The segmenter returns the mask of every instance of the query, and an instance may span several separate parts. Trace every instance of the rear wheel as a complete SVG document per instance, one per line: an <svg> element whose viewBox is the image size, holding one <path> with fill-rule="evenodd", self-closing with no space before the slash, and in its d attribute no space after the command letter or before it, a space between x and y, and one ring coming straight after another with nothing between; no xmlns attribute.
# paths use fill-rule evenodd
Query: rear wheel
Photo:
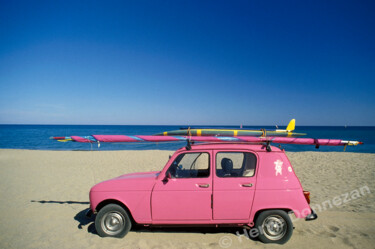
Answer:
<svg viewBox="0 0 375 249"><path fill-rule="evenodd" d="M285 211L281 210L269 210L261 213L256 220L255 226L259 231L259 238L262 242L267 243L271 243L284 244L289 240L292 235L293 231L293 225L288 215Z"/></svg>
<svg viewBox="0 0 375 249"><path fill-rule="evenodd" d="M120 206L116 204L108 204L101 209L98 213L95 220L95 227L98 234L102 237L113 237L122 238L127 234L131 227L131 221L126 211Z"/></svg>

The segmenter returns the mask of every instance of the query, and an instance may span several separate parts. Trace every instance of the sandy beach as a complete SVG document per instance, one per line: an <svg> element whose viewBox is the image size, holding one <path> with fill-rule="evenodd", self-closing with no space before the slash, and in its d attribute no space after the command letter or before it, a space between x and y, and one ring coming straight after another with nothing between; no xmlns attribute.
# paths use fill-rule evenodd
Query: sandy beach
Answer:
<svg viewBox="0 0 375 249"><path fill-rule="evenodd" d="M96 234L92 219L86 219L84 214L89 205L88 191L96 183L126 173L159 170L163 168L172 152L167 151L51 151L9 150L1 149L0 154L0 194L1 198L0 211L0 248L153 248L305 248L375 248L375 206L375 154L370 154L335 152L303 152L287 153L304 188L311 192L311 204L316 207L319 218L315 221L307 222L303 220L294 221L295 230L289 242L283 246L275 245L267 245L255 240L250 240L245 237L242 228L134 228L124 239L102 238Z"/></svg>

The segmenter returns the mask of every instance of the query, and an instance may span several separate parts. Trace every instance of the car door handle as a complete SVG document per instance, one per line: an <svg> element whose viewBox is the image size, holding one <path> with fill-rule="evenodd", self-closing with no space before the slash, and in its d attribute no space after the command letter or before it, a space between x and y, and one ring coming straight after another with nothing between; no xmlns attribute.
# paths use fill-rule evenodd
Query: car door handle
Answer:
<svg viewBox="0 0 375 249"><path fill-rule="evenodd" d="M197 185L201 188L207 188L211 185L209 184L199 184Z"/></svg>
<svg viewBox="0 0 375 249"><path fill-rule="evenodd" d="M254 185L251 183L247 184L243 184L240 186L245 187L252 187Z"/></svg>

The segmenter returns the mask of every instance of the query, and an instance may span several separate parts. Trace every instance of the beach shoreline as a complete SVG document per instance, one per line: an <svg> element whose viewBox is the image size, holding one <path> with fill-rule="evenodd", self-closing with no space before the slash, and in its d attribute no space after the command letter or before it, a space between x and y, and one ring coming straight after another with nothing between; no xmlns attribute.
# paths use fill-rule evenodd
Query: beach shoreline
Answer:
<svg viewBox="0 0 375 249"><path fill-rule="evenodd" d="M85 151L64 151L8 149L0 149L0 190L2 201L0 208L0 248L75 248L84 247L101 248L105 247L122 248L223 248L223 237L230 240L232 244L225 248L262 248L277 247L277 245L266 245L254 240L247 240L242 229L212 228L170 228L166 229L152 228L135 228L124 239L101 238L96 234L92 220L85 219L84 214L89 205L88 192L95 183L128 173L161 170L174 151L159 150ZM371 222L375 217L375 182L375 153L337 152L286 152L303 187L311 192L311 205L320 206L317 220L309 222L298 220L294 222L296 228L290 241L282 247L286 248L300 248L307 245L311 248L372 248L375 241L375 227ZM361 195L353 195L357 190Z"/></svg>

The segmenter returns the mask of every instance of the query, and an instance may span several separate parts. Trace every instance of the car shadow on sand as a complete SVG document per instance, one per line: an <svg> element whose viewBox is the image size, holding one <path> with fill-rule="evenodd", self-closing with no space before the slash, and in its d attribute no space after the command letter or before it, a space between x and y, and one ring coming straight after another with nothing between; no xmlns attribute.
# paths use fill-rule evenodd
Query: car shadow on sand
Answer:
<svg viewBox="0 0 375 249"><path fill-rule="evenodd" d="M190 226L145 226L136 224L132 224L131 232L142 233L189 233L212 234L227 233L235 235L243 235L246 230L242 227L222 227L202 226L198 227ZM89 208L85 208L77 213L74 218L78 223L77 228L81 230L82 229L87 226L87 232L93 234L97 235L94 222L95 220L95 214L88 218L86 215L87 211L89 211ZM77 201L66 201L44 200L30 200L33 202L44 204L54 204L85 205L89 205L89 202ZM255 241L258 239L250 238Z"/></svg>
<svg viewBox="0 0 375 249"><path fill-rule="evenodd" d="M74 218L79 223L77 227L78 229L82 229L86 226L88 225L87 230L88 232L93 234L97 234L95 229L94 222L94 217L90 218L86 217L86 213L89 209L90 208L86 208L77 213ZM55 204L82 205L89 205L90 203L91 202L79 201L66 201L46 200L31 200L31 202L45 204Z"/></svg>
<svg viewBox="0 0 375 249"><path fill-rule="evenodd" d="M35 201L37 200L31 200L31 202L35 202L43 204L76 204L89 205L90 203L90 202L74 201L63 201L45 200Z"/></svg>
<svg viewBox="0 0 375 249"><path fill-rule="evenodd" d="M243 235L245 228L241 227L221 227L203 226L199 227L187 226L145 226L136 224L132 224L131 232L142 233L186 233L215 234L224 233L236 235ZM87 231L92 234L97 234L94 223L95 219L95 215L89 218L85 216L89 209L87 208L77 213L74 219L79 222L78 227L79 229L83 229L83 227L88 226ZM254 238L251 238L251 240L258 241Z"/></svg>
<svg viewBox="0 0 375 249"><path fill-rule="evenodd" d="M86 216L87 211L89 211L89 208L86 208L77 213L74 218L79 223L77 227L79 228L77 229L83 229L83 227L88 226L87 229L88 233L95 234L97 234L94 223L95 219L95 216L89 217Z"/></svg>

